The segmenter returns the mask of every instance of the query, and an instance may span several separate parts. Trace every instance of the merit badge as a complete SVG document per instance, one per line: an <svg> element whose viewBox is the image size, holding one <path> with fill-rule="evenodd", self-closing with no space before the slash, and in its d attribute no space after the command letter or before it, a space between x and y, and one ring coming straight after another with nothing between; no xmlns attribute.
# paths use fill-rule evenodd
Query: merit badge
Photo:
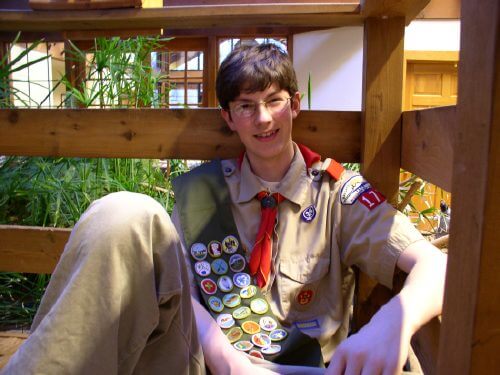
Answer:
<svg viewBox="0 0 500 375"><path fill-rule="evenodd" d="M218 275L222 275L228 272L228 264L222 259L216 259L211 263L211 267L213 272Z"/></svg>
<svg viewBox="0 0 500 375"><path fill-rule="evenodd" d="M242 255L238 254L235 254L230 257L229 261L229 265L230 269L234 272L242 272L245 266L245 259Z"/></svg>
<svg viewBox="0 0 500 375"><path fill-rule="evenodd" d="M232 327L226 335L230 343L233 343L237 341L243 336L243 332L241 328L239 327Z"/></svg>
<svg viewBox="0 0 500 375"><path fill-rule="evenodd" d="M371 188L370 184L360 175L355 175L345 182L341 188L340 193L340 199L342 204L346 205L350 205L354 204L360 195Z"/></svg>
<svg viewBox="0 0 500 375"><path fill-rule="evenodd" d="M233 275L233 281L235 285L241 288L243 288L250 285L251 279L250 275L246 273L237 273Z"/></svg>
<svg viewBox="0 0 500 375"><path fill-rule="evenodd" d="M301 216L302 220L308 223L309 223L315 218L316 214L316 210L314 205L309 205L303 212L302 210Z"/></svg>
<svg viewBox="0 0 500 375"><path fill-rule="evenodd" d="M246 321L241 324L241 327L245 333L250 334L254 334L260 332L260 328L259 324L253 321Z"/></svg>
<svg viewBox="0 0 500 375"><path fill-rule="evenodd" d="M234 293L224 295L222 300L224 305L230 308L236 307L237 306L241 303L241 299L239 295Z"/></svg>
<svg viewBox="0 0 500 375"><path fill-rule="evenodd" d="M276 320L271 317L267 316L265 316L261 318L259 322L261 328L266 331L272 331L276 329L277 328L277 324Z"/></svg>
<svg viewBox="0 0 500 375"><path fill-rule="evenodd" d="M245 340L243 341L239 341L232 345L236 348L236 349L242 351L246 352L250 350L253 346L253 344L249 341Z"/></svg>
<svg viewBox="0 0 500 375"><path fill-rule="evenodd" d="M247 354L249 355L257 358L264 359L264 357L260 351L256 350L252 350Z"/></svg>
<svg viewBox="0 0 500 375"><path fill-rule="evenodd" d="M193 257L195 259L200 261L205 259L207 255L207 250L206 246L202 243L194 243L191 247L191 254Z"/></svg>
<svg viewBox="0 0 500 375"><path fill-rule="evenodd" d="M359 199L358 201L370 210L371 210L375 208L387 199L380 193L374 189L370 189L362 194Z"/></svg>
<svg viewBox="0 0 500 375"><path fill-rule="evenodd" d="M267 303L264 299L260 298L255 298L257 299L252 300L250 304L250 307L253 312L260 315L265 314L268 310L269 307Z"/></svg>
<svg viewBox="0 0 500 375"><path fill-rule="evenodd" d="M262 353L266 354L267 355L272 355L280 352L281 350L281 345L276 344L272 344L267 347L261 349Z"/></svg>
<svg viewBox="0 0 500 375"><path fill-rule="evenodd" d="M250 317L251 312L250 308L246 306L242 306L234 310L232 314L234 318L239 320L247 318L249 315Z"/></svg>
<svg viewBox="0 0 500 375"><path fill-rule="evenodd" d="M204 279L203 279L200 284L202 291L209 295L215 294L217 290L217 286L215 282L212 280L208 278Z"/></svg>
<svg viewBox="0 0 500 375"><path fill-rule="evenodd" d="M216 318L217 323L220 327L225 329L230 328L235 324L235 320L233 318L231 314L221 314Z"/></svg>
<svg viewBox="0 0 500 375"><path fill-rule="evenodd" d="M271 341L270 337L266 334L262 333L257 333L253 335L252 336L252 343L256 346L263 348L267 347L271 345Z"/></svg>
<svg viewBox="0 0 500 375"><path fill-rule="evenodd" d="M204 277L208 276L211 272L210 264L206 261L199 261L194 264L195 271L196 273L201 276Z"/></svg>
<svg viewBox="0 0 500 375"><path fill-rule="evenodd" d="M314 294L313 290L308 290L310 289L306 290L303 290L299 293L298 294L296 299L298 304L301 305L306 305L310 303L312 301Z"/></svg>
<svg viewBox="0 0 500 375"><path fill-rule="evenodd" d="M209 307L214 311L217 312L222 312L224 306L220 298L219 298L215 296L211 296L208 300Z"/></svg>
<svg viewBox="0 0 500 375"><path fill-rule="evenodd" d="M257 287L254 285L250 285L240 290L240 294L241 298L246 299L252 298L252 297L256 295L257 291Z"/></svg>
<svg viewBox="0 0 500 375"><path fill-rule="evenodd" d="M280 341L286 338L288 334L284 329L274 329L269 335L272 341Z"/></svg>
<svg viewBox="0 0 500 375"><path fill-rule="evenodd" d="M222 246L220 242L218 241L211 241L208 246L208 252L211 257L216 258L220 257L222 254Z"/></svg>
<svg viewBox="0 0 500 375"><path fill-rule="evenodd" d="M217 284L218 284L220 290L224 292L228 292L232 290L233 288L233 283L230 277L226 275L219 277Z"/></svg>
<svg viewBox="0 0 500 375"><path fill-rule="evenodd" d="M235 236L231 235L228 236L223 239L222 244L222 248L225 253L229 254L233 254L237 251L239 244L239 243Z"/></svg>

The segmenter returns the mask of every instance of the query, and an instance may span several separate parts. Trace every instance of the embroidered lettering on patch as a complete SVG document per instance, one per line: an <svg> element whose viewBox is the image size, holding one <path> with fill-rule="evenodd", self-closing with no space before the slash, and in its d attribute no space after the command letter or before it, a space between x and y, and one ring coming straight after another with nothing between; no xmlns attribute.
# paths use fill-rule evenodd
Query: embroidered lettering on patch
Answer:
<svg viewBox="0 0 500 375"><path fill-rule="evenodd" d="M371 185L360 175L355 175L345 182L342 187L340 191L340 199L342 204L346 205L350 205L354 204L361 194L370 189L371 189Z"/></svg>
<svg viewBox="0 0 500 375"><path fill-rule="evenodd" d="M317 319L313 319L313 320L304 321L300 322L295 322L294 325L300 330L305 330L316 329L320 328L320 325L318 320Z"/></svg>
<svg viewBox="0 0 500 375"><path fill-rule="evenodd" d="M386 200L384 196L380 193L373 189L371 189L365 192L360 196L358 201L365 206L370 210L372 210Z"/></svg>

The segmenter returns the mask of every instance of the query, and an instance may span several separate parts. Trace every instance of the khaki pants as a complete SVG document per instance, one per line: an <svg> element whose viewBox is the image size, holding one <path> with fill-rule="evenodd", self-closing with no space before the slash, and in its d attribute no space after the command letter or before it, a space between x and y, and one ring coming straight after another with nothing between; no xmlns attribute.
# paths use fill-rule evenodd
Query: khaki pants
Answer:
<svg viewBox="0 0 500 375"><path fill-rule="evenodd" d="M205 367L202 351L198 339L190 297L189 284L179 239L176 231L164 209L154 199L138 194L123 192L109 195L93 203L77 223L50 282L32 326L32 333L4 369L4 374L72 374L205 374Z"/></svg>

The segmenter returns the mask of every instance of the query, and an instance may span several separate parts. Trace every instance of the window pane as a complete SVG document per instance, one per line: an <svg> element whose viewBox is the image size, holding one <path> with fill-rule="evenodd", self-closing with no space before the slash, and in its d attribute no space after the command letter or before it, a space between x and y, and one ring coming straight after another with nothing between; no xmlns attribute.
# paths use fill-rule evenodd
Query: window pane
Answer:
<svg viewBox="0 0 500 375"><path fill-rule="evenodd" d="M193 105L197 106L202 104L202 84L198 83L189 83L188 85L187 100L187 104L192 106Z"/></svg>
<svg viewBox="0 0 500 375"><path fill-rule="evenodd" d="M183 51L179 51L181 52L169 52L169 59L170 57L169 66L169 70L174 71L184 71L186 66L185 56L185 52Z"/></svg>
<svg viewBox="0 0 500 375"><path fill-rule="evenodd" d="M182 83L176 83L171 89L169 93L169 103L171 107L173 107L178 106L183 107L185 103L184 99L185 97L185 85Z"/></svg>

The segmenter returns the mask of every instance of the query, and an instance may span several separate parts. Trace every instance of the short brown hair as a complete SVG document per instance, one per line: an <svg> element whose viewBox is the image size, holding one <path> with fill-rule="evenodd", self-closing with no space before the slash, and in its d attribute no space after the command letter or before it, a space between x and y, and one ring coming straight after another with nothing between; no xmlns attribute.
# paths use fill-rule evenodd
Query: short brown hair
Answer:
<svg viewBox="0 0 500 375"><path fill-rule="evenodd" d="M216 87L217 98L221 107L227 110L229 107L229 102L233 101L242 92L246 92L251 93L264 90L276 83L280 89L285 90L292 96L298 91L296 75L289 55L279 47L270 43L239 47L231 52L222 63L217 74Z"/></svg>

